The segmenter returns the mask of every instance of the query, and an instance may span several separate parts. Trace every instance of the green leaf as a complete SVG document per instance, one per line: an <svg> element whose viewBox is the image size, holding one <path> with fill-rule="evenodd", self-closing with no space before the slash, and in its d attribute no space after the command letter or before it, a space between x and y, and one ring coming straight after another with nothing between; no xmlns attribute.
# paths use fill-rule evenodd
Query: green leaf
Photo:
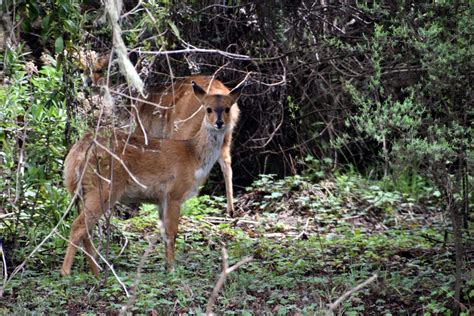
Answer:
<svg viewBox="0 0 474 316"><path fill-rule="evenodd" d="M79 30L79 28L77 24L73 21L68 19L64 21L65 26L67 26L69 31L72 32L78 32Z"/></svg>
<svg viewBox="0 0 474 316"><path fill-rule="evenodd" d="M172 31L174 35L180 39L181 37L180 38L180 33L176 25L171 21L168 22L168 23L171 28Z"/></svg>
<svg viewBox="0 0 474 316"><path fill-rule="evenodd" d="M62 52L64 48L64 41L62 37L58 37L55 42L55 52L58 54Z"/></svg>
<svg viewBox="0 0 474 316"><path fill-rule="evenodd" d="M272 192L271 194L271 198L276 199L281 197L284 195L280 192Z"/></svg>
<svg viewBox="0 0 474 316"><path fill-rule="evenodd" d="M43 18L42 23L43 30L44 29L48 29L49 27L50 19L50 15L47 15L47 16Z"/></svg>

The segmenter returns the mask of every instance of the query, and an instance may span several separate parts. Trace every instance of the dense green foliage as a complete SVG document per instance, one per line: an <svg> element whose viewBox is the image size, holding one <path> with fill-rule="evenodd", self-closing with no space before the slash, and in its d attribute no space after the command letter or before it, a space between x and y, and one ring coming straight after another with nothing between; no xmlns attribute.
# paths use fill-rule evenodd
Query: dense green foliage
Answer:
<svg viewBox="0 0 474 316"><path fill-rule="evenodd" d="M0 89L1 123L0 137L2 142L2 179L0 183L3 214L7 216L0 226L0 233L7 238L23 237L20 244L14 242L12 246L24 249L25 243L34 246L58 221L68 203L68 198L62 185L61 171L66 148L64 138L64 133L66 122L66 111L62 70L54 62L37 70L33 64L22 61L18 52L10 51L5 57L9 82Z"/></svg>
<svg viewBox="0 0 474 316"><path fill-rule="evenodd" d="M178 249L178 270L173 275L164 275L161 246L147 260L134 312L202 313L218 273L221 242L226 242L232 263L249 254L255 259L230 277L215 311L251 313L311 313L326 309L328 304L375 272L380 274L375 286L365 288L343 304L341 311L349 313L465 313L473 307L472 277L466 270L472 263L472 208L473 123L472 90L474 6L458 1L377 1L366 4L358 1L171 1L125 1L121 24L131 60L148 87L193 73L213 74L232 88L247 75L250 83L241 99L242 118L236 132L233 153L234 176L241 222L222 218L223 203L221 174L212 174L204 196L191 200L183 209L183 227ZM113 45L111 33L100 1L53 0L49 1L18 0L1 2L4 15L0 27L0 256L6 301L0 297L0 313L50 312L116 312L127 301L115 279L110 277L102 286L84 274L61 280L56 272L63 254L70 221L70 201L62 183L63 160L72 142L87 129L102 124L124 125L130 117L130 102L123 95L136 93L128 88L116 62L99 71L106 77L118 107L107 108L96 98L101 92L84 84L95 70L81 60L84 52L107 53ZM128 287L132 285L140 256L148 244L143 237L157 231L155 208L146 205L139 215L121 207L112 221L110 260ZM6 278L24 259L28 260L21 277ZM52 293L56 300L37 300L41 293ZM109 229L106 220L98 234L103 237ZM108 248L107 239L101 237L100 249ZM32 257L27 256L44 241Z"/></svg>

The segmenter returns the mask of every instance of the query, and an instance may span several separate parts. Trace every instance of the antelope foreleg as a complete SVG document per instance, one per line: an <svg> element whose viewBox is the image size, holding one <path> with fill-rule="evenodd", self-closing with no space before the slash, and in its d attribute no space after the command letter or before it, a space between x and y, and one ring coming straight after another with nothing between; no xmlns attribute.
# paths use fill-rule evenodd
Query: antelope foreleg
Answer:
<svg viewBox="0 0 474 316"><path fill-rule="evenodd" d="M174 268L175 250L175 243L178 230L178 226L180 209L180 202L174 201L170 201L167 206L164 212L163 220L165 228L165 240L166 262L166 269L171 272Z"/></svg>
<svg viewBox="0 0 474 316"><path fill-rule="evenodd" d="M230 143L230 136L226 136L224 144L221 150L221 155L219 159L219 163L224 176L226 192L227 206L227 214L232 217L234 216L233 192L233 180L232 182L233 173L231 164Z"/></svg>

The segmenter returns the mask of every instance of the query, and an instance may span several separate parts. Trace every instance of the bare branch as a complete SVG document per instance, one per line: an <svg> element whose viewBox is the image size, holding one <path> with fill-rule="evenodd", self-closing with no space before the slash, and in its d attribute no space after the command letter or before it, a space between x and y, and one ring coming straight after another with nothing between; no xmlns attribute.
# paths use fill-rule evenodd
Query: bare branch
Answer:
<svg viewBox="0 0 474 316"><path fill-rule="evenodd" d="M329 309L326 314L328 316L333 315L335 309L344 301L348 298L354 293L365 287L377 279L378 275L374 273L374 275L362 283L358 285L352 289L346 292L333 303L329 305Z"/></svg>
<svg viewBox="0 0 474 316"><path fill-rule="evenodd" d="M158 239L156 236L151 236L148 240L149 244L147 248L141 258L138 266L136 272L135 280L130 290L131 294L128 301L126 305L122 306L120 313L120 315L126 315L129 311L129 310L134 304L136 300L137 294L137 290L139 283L141 279L141 273L145 263L151 251L153 250Z"/></svg>
<svg viewBox="0 0 474 316"><path fill-rule="evenodd" d="M110 92L129 99L132 100L147 104L149 104L155 107L162 109L171 109L174 107L172 106L163 106L159 104L145 100L141 98L132 97L132 96L122 93L118 91L114 90L111 89Z"/></svg>
<svg viewBox="0 0 474 316"><path fill-rule="evenodd" d="M15 215L15 213L9 213L5 214L0 214L0 219L11 217Z"/></svg>
<svg viewBox="0 0 474 316"><path fill-rule="evenodd" d="M207 6L196 12L200 13L207 10L212 8L216 8L231 9L242 8L251 5L251 3L247 3L245 4L237 5L231 6L233 5L229 5L215 4Z"/></svg>
<svg viewBox="0 0 474 316"><path fill-rule="evenodd" d="M95 263L99 270L103 270L102 269L98 264L96 260L93 255L94 254L89 254L84 248L69 241L69 239L61 235L60 233L56 232L56 234L54 234L68 243L72 245L87 256Z"/></svg>
<svg viewBox="0 0 474 316"><path fill-rule="evenodd" d="M309 224L310 218L308 217L306 221L305 226L304 225L303 229L300 234L297 235L294 239L294 240L298 240L300 238L305 234Z"/></svg>
<svg viewBox="0 0 474 316"><path fill-rule="evenodd" d="M113 34L113 41L115 50L117 54L117 57L122 74L127 78L127 82L132 86L138 90L141 95L144 95L144 84L130 60L127 53L127 49L123 40L121 36L121 29L118 23L120 16L121 6L121 1L105 0L105 8L107 12L111 26Z"/></svg>
<svg viewBox="0 0 474 316"><path fill-rule="evenodd" d="M128 168L121 158L119 157L108 148L105 146L101 144L96 140L94 140L94 143L109 154L115 159L120 162L120 163L125 170L129 175L134 182L144 189L148 188L147 187L147 186L141 183L133 174Z"/></svg>
<svg viewBox="0 0 474 316"><path fill-rule="evenodd" d="M94 248L95 253L97 253L99 257L108 267L112 272L112 273L117 281L121 286L123 288L124 292L127 297L130 297L129 291L128 291L126 286L115 271L112 264L103 256L100 253L93 243L91 244ZM57 232L56 233L57 236L71 244L75 247L82 252L92 260L99 270L103 269L98 265L97 261L92 254L89 254L83 247L76 245L72 243L66 238Z"/></svg>
<svg viewBox="0 0 474 316"><path fill-rule="evenodd" d="M3 246L1 242L0 243L0 253L2 257L3 268L2 270L3 280L3 284L1 288L0 289L0 298L2 298L5 287L8 277L8 273L6 261L5 254L3 250Z"/></svg>
<svg viewBox="0 0 474 316"><path fill-rule="evenodd" d="M229 58L240 60L251 60L252 58L246 55L231 53L220 50L215 49L211 49L189 48L185 48L185 49L165 51L138 51L142 54L147 54L159 56L162 55L167 55L187 53L202 53L219 54Z"/></svg>
<svg viewBox="0 0 474 316"><path fill-rule="evenodd" d="M78 196L80 189L80 185L76 190L72 199L63 215L60 219L56 225L50 232L33 250L25 259L22 263L15 268L10 276L4 284L0 290L0 292L3 292L5 287L8 283L17 273L23 269L27 262L46 242L52 236L57 233L58 226L62 224L65 218L68 214L74 204L75 200ZM81 174L81 178L82 180L82 176Z"/></svg>
<svg viewBox="0 0 474 316"><path fill-rule="evenodd" d="M225 246L222 249L222 262L223 268L218 280L208 301L206 309L206 315L214 315L212 309L214 305L217 298L219 292L225 283L226 279L229 274L237 269L244 264L249 262L254 259L251 257L246 257L231 267L228 266L228 256Z"/></svg>

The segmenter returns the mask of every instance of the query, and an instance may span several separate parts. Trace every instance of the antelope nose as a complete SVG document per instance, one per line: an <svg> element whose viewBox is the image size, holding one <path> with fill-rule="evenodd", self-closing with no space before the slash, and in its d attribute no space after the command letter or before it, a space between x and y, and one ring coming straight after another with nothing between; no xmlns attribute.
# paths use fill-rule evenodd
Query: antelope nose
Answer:
<svg viewBox="0 0 474 316"><path fill-rule="evenodd" d="M216 123L216 127L219 129L221 129L223 125L224 122L221 120L217 120Z"/></svg>

